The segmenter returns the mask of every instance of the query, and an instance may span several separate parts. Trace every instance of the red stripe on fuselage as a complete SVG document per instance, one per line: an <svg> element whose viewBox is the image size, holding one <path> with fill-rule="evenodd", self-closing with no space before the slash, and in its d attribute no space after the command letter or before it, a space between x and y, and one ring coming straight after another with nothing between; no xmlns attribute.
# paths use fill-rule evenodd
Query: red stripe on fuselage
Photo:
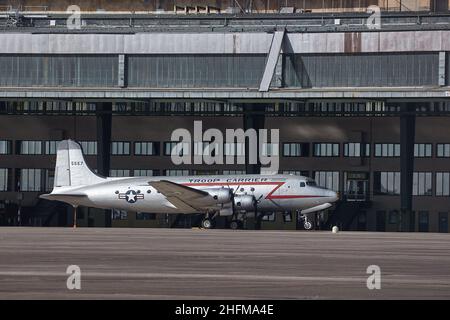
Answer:
<svg viewBox="0 0 450 320"><path fill-rule="evenodd" d="M272 198L270 199L289 199L306 198L317 198L324 197L326 196L314 195L274 195L270 197Z"/></svg>
<svg viewBox="0 0 450 320"><path fill-rule="evenodd" d="M273 193L281 187L286 182L240 182L242 183L236 182L229 183L223 182L215 182L211 183L185 183L181 185L188 186L230 186L234 185L238 186L245 185L275 185L275 188L264 198L269 200L274 199L287 199L308 198L312 198L323 197L325 196L311 195L273 195Z"/></svg>

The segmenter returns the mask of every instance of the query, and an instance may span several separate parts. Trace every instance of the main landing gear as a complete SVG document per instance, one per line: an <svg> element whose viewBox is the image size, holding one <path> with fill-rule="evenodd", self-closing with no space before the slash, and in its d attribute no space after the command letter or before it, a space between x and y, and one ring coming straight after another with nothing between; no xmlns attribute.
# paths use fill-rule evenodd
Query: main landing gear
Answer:
<svg viewBox="0 0 450 320"><path fill-rule="evenodd" d="M243 227L243 221L235 219L231 221L229 225L230 229L235 230L244 228Z"/></svg>
<svg viewBox="0 0 450 320"><path fill-rule="evenodd" d="M210 215L210 213L206 213L204 218L201 223L201 227L204 229L210 229L214 228L215 223L214 222L215 218L219 215L218 214L217 212L213 214L211 218Z"/></svg>

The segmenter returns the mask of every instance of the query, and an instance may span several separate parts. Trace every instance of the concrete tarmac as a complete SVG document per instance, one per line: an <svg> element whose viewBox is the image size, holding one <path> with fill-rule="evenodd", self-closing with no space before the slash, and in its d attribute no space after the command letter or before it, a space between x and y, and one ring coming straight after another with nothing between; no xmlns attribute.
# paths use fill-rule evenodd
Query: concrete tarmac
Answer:
<svg viewBox="0 0 450 320"><path fill-rule="evenodd" d="M0 231L0 299L362 299L450 299L450 234L343 232L336 234L328 232L159 229L83 228L18 228L2 227ZM69 276L66 272L68 265L78 265L81 270L81 290L68 290L66 283ZM367 285L367 268L371 265L379 266L381 273L381 289L368 290Z"/></svg>

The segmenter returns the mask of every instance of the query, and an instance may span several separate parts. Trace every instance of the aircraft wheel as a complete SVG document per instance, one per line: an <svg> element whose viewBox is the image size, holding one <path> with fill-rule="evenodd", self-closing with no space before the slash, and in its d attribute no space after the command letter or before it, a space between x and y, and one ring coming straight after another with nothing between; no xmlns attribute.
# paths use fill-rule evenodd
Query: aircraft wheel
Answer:
<svg viewBox="0 0 450 320"><path fill-rule="evenodd" d="M235 230L239 229L239 221L235 220L234 220L230 222L230 229Z"/></svg>
<svg viewBox="0 0 450 320"><path fill-rule="evenodd" d="M304 221L304 229L307 230L311 230L312 228L312 223L310 221L306 221L305 223Z"/></svg>
<svg viewBox="0 0 450 320"><path fill-rule="evenodd" d="M202 228L207 229L211 229L213 225L212 226L212 221L209 219L204 219L201 224Z"/></svg>

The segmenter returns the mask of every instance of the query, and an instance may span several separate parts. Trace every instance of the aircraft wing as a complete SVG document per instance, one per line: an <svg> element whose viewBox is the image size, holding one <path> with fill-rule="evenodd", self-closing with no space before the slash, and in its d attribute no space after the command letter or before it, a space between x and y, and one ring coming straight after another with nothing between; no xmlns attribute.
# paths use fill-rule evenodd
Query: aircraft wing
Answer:
<svg viewBox="0 0 450 320"><path fill-rule="evenodd" d="M199 211L198 204L195 200L202 198L209 195L207 192L188 187L186 186L165 180L158 181L150 181L149 184L151 186L166 197L175 207L181 211L188 212L194 212Z"/></svg>

